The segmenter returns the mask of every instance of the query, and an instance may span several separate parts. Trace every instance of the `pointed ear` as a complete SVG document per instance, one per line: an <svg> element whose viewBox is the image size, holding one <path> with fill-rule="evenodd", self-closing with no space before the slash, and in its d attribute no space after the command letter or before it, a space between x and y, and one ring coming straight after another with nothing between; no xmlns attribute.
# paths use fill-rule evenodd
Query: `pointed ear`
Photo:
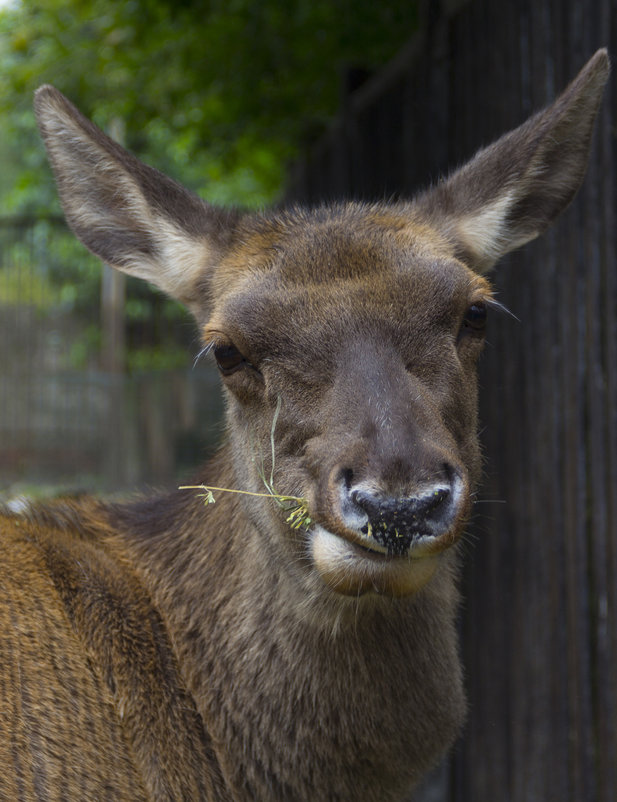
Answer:
<svg viewBox="0 0 617 802"><path fill-rule="evenodd" d="M102 132L79 112L61 93L51 86L42 86L35 95L35 112L54 172L67 221L76 235L91 251L105 262L122 271L149 281L196 312L199 306L198 284L230 238L237 215L214 209L166 176L143 164Z"/></svg>
<svg viewBox="0 0 617 802"><path fill-rule="evenodd" d="M559 98L550 106L476 155L470 162L442 183L418 199L417 205L424 218L454 243L457 256L480 272L489 269L501 256L535 238L565 209L575 196L586 170L593 127L609 72L609 61L606 49L601 49L595 54Z"/></svg>

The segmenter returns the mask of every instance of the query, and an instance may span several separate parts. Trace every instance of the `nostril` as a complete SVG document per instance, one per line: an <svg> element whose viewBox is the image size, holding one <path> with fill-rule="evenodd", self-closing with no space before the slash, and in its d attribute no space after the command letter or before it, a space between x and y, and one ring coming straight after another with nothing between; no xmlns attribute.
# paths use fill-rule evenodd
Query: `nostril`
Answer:
<svg viewBox="0 0 617 802"><path fill-rule="evenodd" d="M383 511L384 505L388 503L388 499L377 496L372 493L362 489L354 488L349 494L352 504L367 515L369 522L380 517Z"/></svg>
<svg viewBox="0 0 617 802"><path fill-rule="evenodd" d="M352 469L344 469L343 474L343 481L347 492L351 491L354 475ZM353 499L353 493L352 496Z"/></svg>
<svg viewBox="0 0 617 802"><path fill-rule="evenodd" d="M451 494L450 488L441 487L434 490L433 492L414 501L414 514L427 516L434 511L448 499Z"/></svg>

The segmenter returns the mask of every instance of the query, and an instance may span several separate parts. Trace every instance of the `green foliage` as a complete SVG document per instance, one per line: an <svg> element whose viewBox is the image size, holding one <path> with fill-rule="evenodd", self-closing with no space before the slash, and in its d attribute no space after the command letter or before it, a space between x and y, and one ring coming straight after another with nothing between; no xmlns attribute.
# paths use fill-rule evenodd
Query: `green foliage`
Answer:
<svg viewBox="0 0 617 802"><path fill-rule="evenodd" d="M171 173L210 200L225 203L233 202L255 207L272 200L281 190L286 166L308 130L317 129L335 114L339 99L341 73L347 65L374 68L389 58L414 31L416 3L411 0L390 0L381 4L368 0L225 0L41 0L14 4L0 12L0 63L4 80L0 92L0 113L6 120L19 175L3 208L49 208L54 193L41 177L43 154L33 130L30 108L32 90L42 83L51 81L105 129L115 118L124 121L127 146L161 169Z"/></svg>
<svg viewBox="0 0 617 802"><path fill-rule="evenodd" d="M96 361L101 348L102 333L100 327L96 324L91 324L84 327L79 336L75 337L71 344L68 356L68 367L78 370L84 370L91 366Z"/></svg>
<svg viewBox="0 0 617 802"><path fill-rule="evenodd" d="M26 241L0 241L0 302L16 302L21 284L17 269L38 273L33 282L40 309L58 306L82 318L84 335L72 348L71 361L76 365L90 364L96 351L100 267L69 232L44 220L61 216L57 195L31 110L32 92L45 81L56 85L104 130L122 129L124 144L145 161L168 173L213 203L258 208L282 195L287 167L307 138L317 135L337 112L344 73L350 66L373 70L390 58L415 31L417 0L259 0L37 0L18 0L0 7L0 125L0 216L39 218ZM180 345L192 336L185 313L141 283L127 282L128 364L134 370L177 364ZM171 348L163 345L170 325L178 333Z"/></svg>
<svg viewBox="0 0 617 802"><path fill-rule="evenodd" d="M57 304L59 300L57 288L52 285L44 274L38 272L33 275L28 275L18 263L13 263L5 267L0 274L0 306L12 306L27 303L44 312Z"/></svg>
<svg viewBox="0 0 617 802"><path fill-rule="evenodd" d="M0 230L0 253L2 257L0 273L0 303L11 305L23 303L45 310L61 308L65 311L90 310L96 302L100 268L97 260L83 247L60 221L42 217L33 223L25 221L21 224L7 225L5 220Z"/></svg>

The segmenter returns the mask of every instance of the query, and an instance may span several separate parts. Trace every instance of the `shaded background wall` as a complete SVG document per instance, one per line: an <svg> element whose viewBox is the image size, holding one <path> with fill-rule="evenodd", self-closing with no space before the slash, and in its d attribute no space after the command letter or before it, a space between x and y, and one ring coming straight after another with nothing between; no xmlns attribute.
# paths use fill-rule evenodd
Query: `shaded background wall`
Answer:
<svg viewBox="0 0 617 802"><path fill-rule="evenodd" d="M481 370L481 415L486 458L486 475L466 556L462 633L470 706L469 724L450 766L435 781L447 799L468 802L608 802L617 799L617 265L615 258L615 118L617 83L613 77L601 113L588 175L580 195L548 235L505 260L494 275L499 297L518 318L493 317ZM617 52L617 9L612 1L534 0L503 3L471 0L455 3L425 3L423 31L388 68L348 95L338 125L308 153L293 175L289 197L311 201L341 197L378 198L408 194L434 180L555 97L599 46Z"/></svg>

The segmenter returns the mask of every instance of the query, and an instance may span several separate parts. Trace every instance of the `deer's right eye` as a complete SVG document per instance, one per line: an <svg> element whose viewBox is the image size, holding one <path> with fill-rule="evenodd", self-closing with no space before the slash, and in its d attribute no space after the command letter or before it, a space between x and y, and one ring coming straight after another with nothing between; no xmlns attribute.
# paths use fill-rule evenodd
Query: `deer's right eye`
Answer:
<svg viewBox="0 0 617 802"><path fill-rule="evenodd" d="M458 337L459 342L465 336L482 337L485 333L487 321L487 308L485 302L476 302L468 307L462 322Z"/></svg>
<svg viewBox="0 0 617 802"><path fill-rule="evenodd" d="M249 364L239 350L233 345L216 345L213 350L214 356L218 367L223 376L227 376L232 374L238 370Z"/></svg>

